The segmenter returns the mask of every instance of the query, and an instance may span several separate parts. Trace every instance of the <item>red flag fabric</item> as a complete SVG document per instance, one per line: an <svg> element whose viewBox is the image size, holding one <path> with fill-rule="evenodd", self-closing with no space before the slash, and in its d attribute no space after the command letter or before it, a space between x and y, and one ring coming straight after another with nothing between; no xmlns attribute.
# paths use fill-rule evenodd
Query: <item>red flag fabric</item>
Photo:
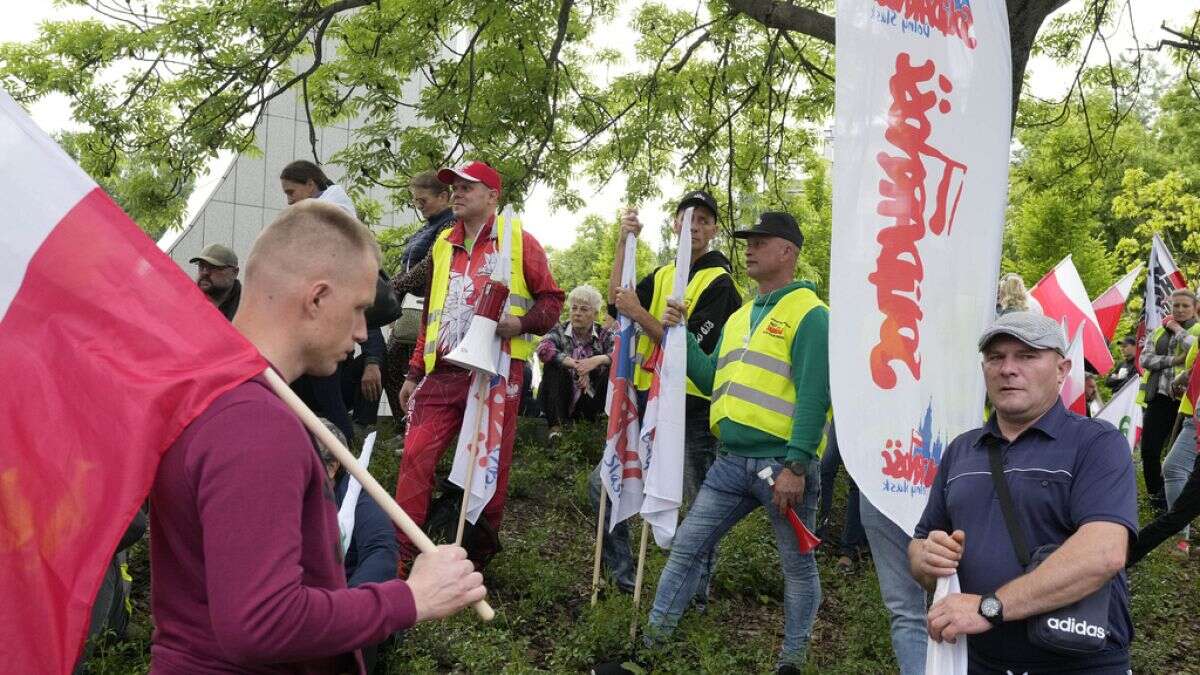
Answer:
<svg viewBox="0 0 1200 675"><path fill-rule="evenodd" d="M1069 254L1039 281L1029 292L1038 301L1045 315L1058 321L1067 323L1068 335L1073 335L1083 326L1084 355L1100 375L1108 373L1115 364L1107 340L1102 332L1078 272Z"/></svg>
<svg viewBox="0 0 1200 675"><path fill-rule="evenodd" d="M1127 274L1120 280L1095 299L1092 304L1101 331L1107 341L1111 341L1114 336L1136 278L1140 274L1142 267L1140 263L1135 269Z"/></svg>
<svg viewBox="0 0 1200 675"><path fill-rule="evenodd" d="M193 283L30 119L4 92L0 90L0 204L6 216L0 224L0 379L8 389L0 402L0 621L6 673L70 673L81 650L96 592L119 539L149 491L160 456L182 429L218 395L267 367L261 356L222 316Z"/></svg>

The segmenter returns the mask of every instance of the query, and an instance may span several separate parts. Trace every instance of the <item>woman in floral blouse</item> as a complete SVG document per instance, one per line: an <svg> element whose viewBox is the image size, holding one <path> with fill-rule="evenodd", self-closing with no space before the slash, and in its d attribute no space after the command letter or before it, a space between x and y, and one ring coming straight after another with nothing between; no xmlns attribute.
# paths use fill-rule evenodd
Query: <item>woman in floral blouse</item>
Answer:
<svg viewBox="0 0 1200 675"><path fill-rule="evenodd" d="M580 285L568 294L569 320L559 324L543 337L538 346L536 353L545 366L538 396L548 421L551 442L558 440L563 422L576 419L594 419L604 406L613 339L612 333L596 322L602 299L599 291L588 285Z"/></svg>

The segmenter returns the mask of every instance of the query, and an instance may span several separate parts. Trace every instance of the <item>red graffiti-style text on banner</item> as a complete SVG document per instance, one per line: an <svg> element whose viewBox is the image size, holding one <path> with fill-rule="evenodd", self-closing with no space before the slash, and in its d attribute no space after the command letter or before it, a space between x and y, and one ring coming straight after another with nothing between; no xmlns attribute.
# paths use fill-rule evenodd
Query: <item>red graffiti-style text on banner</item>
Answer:
<svg viewBox="0 0 1200 675"><path fill-rule="evenodd" d="M901 153L897 155L880 152L876 159L888 178L879 182L880 201L877 207L877 214L893 220L893 224L882 229L876 237L882 248L876 261L876 269L866 278L876 289L878 308L886 316L879 331L879 343L871 350L870 367L873 380L882 389L892 389L898 380L892 362L901 360L915 379L920 380L919 323L923 316L920 300L924 269L917 243L925 237L927 213L929 231L934 235L950 235L967 167L927 143L933 127L927 113L935 107L943 115L951 111L951 103L937 93L948 94L953 90L952 82L942 74L937 77L937 89L923 90L919 85L933 79L936 71L932 59L913 67L909 53L897 54L895 74L889 80L892 103L889 109L885 140ZM927 204L927 160L932 165L936 184L932 202Z"/></svg>

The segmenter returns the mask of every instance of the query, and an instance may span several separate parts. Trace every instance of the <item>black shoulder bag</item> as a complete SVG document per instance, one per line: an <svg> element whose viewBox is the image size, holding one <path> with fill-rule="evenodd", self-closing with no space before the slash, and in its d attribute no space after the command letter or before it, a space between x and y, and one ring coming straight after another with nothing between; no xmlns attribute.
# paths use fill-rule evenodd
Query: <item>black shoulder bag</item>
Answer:
<svg viewBox="0 0 1200 675"><path fill-rule="evenodd" d="M401 315L401 303L393 289L390 279L382 269L378 272L376 288L376 297L372 306L366 310L366 321L368 329L379 328L396 320Z"/></svg>
<svg viewBox="0 0 1200 675"><path fill-rule="evenodd" d="M1095 653L1104 649L1109 626L1110 583L1105 583L1103 587L1072 604L1027 619L1027 635L1030 642L1042 648L1064 654L1079 655ZM991 475L1005 522L1018 560L1026 573L1031 572L1058 548L1059 544L1047 544L1039 547L1030 554L1027 542L1018 522L1010 491L1003 472L1003 462L999 443L993 438L988 438L988 451Z"/></svg>

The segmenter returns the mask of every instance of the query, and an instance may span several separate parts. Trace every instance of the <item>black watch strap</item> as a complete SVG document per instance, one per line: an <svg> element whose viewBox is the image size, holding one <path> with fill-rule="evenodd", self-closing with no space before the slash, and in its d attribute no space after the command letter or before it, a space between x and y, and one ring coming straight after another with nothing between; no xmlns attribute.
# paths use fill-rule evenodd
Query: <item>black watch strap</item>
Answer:
<svg viewBox="0 0 1200 675"><path fill-rule="evenodd" d="M1004 622L1003 615L1003 605L994 593L990 593L982 596L980 603L979 612L988 622L994 626L999 626ZM985 611L985 606L995 611Z"/></svg>
<svg viewBox="0 0 1200 675"><path fill-rule="evenodd" d="M790 462L785 462L783 466L797 476L805 476L807 464L801 461L792 461Z"/></svg>

